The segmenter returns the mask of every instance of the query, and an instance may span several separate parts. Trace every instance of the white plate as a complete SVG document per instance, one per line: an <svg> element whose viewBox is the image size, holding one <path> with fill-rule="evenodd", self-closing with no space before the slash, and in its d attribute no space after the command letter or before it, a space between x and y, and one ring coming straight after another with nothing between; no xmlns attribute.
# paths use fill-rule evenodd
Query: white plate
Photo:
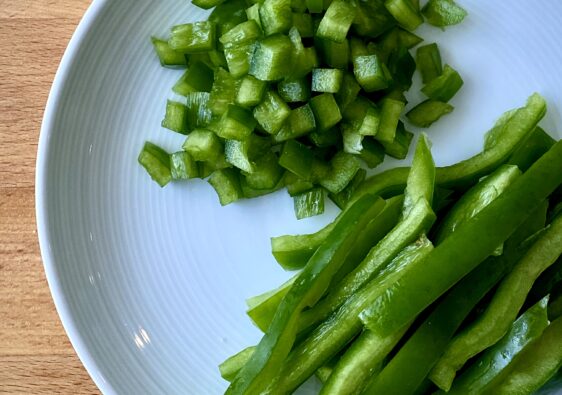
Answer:
<svg viewBox="0 0 562 395"><path fill-rule="evenodd" d="M49 99L40 140L37 168L37 213L39 234L45 268L56 306L74 347L94 380L105 394L220 394L226 387L216 367L224 358L259 340L259 332L246 318L244 299L273 287L289 276L278 267L269 253L269 236L311 231L330 221L336 211L332 206L319 218L295 221L291 200L283 191L271 196L221 208L210 186L200 180L159 189L136 163L136 156L147 138L169 149L178 149L184 138L159 127L170 88L181 72L161 69L148 40L152 34L164 36L172 24L203 19L205 13L191 6L187 0L95 0L74 36L61 65ZM527 96L536 90L546 97L551 107L543 125L560 138L562 86L562 48L558 40L562 35L562 3L549 0L497 2L463 1L470 14L463 25L443 31L425 26L418 33L441 44L443 59L461 72L466 84L452 102L458 109L430 129L437 165L449 164L480 151L483 134L503 111L523 104Z"/></svg>

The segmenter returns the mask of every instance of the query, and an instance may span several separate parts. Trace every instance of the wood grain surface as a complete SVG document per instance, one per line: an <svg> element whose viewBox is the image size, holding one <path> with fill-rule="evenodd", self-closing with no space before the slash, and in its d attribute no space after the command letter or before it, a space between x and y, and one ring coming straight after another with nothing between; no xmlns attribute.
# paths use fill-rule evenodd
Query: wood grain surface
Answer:
<svg viewBox="0 0 562 395"><path fill-rule="evenodd" d="M70 38L91 0L0 0L0 394L98 394L99 392L82 366L67 338L54 307L43 270L36 233L34 198L35 159L42 116L52 81L61 58Z"/></svg>

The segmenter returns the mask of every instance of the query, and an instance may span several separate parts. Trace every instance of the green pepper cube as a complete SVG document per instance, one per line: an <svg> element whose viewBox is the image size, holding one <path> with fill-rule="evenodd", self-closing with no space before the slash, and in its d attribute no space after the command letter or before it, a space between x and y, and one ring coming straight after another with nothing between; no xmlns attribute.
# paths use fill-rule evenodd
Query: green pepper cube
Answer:
<svg viewBox="0 0 562 395"><path fill-rule="evenodd" d="M238 78L245 75L249 73L252 58L255 48L255 44L241 44L241 45L225 47L224 52L225 57L229 72L234 78Z"/></svg>
<svg viewBox="0 0 562 395"><path fill-rule="evenodd" d="M161 123L162 127L163 127L181 134L188 134L188 110L186 106L180 103L168 100L166 108L166 112L165 117Z"/></svg>
<svg viewBox="0 0 562 395"><path fill-rule="evenodd" d="M358 131L360 135L367 136L374 136L377 134L380 124L381 119L380 110L376 107L372 105L368 107L366 112L358 127Z"/></svg>
<svg viewBox="0 0 562 395"><path fill-rule="evenodd" d="M337 43L333 41L319 38L317 37L315 40L315 44L319 49L321 53L323 58L327 65L333 68L340 69L347 69L348 64L350 60L350 45L347 39L340 43Z"/></svg>
<svg viewBox="0 0 562 395"><path fill-rule="evenodd" d="M423 18L414 5L411 0L386 0L385 5L387 9L400 25L406 29L412 31L416 29L420 25L423 23Z"/></svg>
<svg viewBox="0 0 562 395"><path fill-rule="evenodd" d="M353 58L353 71L357 81L366 92L371 92L384 89L388 87L389 83L388 73L380 59L376 54L371 55L357 56Z"/></svg>
<svg viewBox="0 0 562 395"><path fill-rule="evenodd" d="M372 169L383 163L385 156L385 151L383 146L371 137L366 136L362 142L362 150L359 155L363 160L368 167Z"/></svg>
<svg viewBox="0 0 562 395"><path fill-rule="evenodd" d="M285 102L289 103L304 102L310 99L310 87L309 82L302 78L286 79L278 83L278 92L280 96Z"/></svg>
<svg viewBox="0 0 562 395"><path fill-rule="evenodd" d="M312 38L314 35L313 23L311 15L307 13L295 13L295 11L292 15L292 24L299 32L302 37L308 38Z"/></svg>
<svg viewBox="0 0 562 395"><path fill-rule="evenodd" d="M240 184L239 174L238 170L230 168L231 169L223 169L215 171L212 173L208 181L210 185L214 188L219 198L220 204L224 206L232 203L243 198L243 193Z"/></svg>
<svg viewBox="0 0 562 395"><path fill-rule="evenodd" d="M443 116L452 112L454 108L452 105L438 101L429 99L419 104L409 111L406 116L411 123L419 127L426 128L438 120Z"/></svg>
<svg viewBox="0 0 562 395"><path fill-rule="evenodd" d="M291 0L291 9L292 9L294 13L298 13L300 14L305 13L307 9L306 2L305 0Z"/></svg>
<svg viewBox="0 0 562 395"><path fill-rule="evenodd" d="M316 127L315 117L309 104L308 104L292 110L287 122L283 126L278 133L274 135L274 142L281 142L300 137L312 132Z"/></svg>
<svg viewBox="0 0 562 395"><path fill-rule="evenodd" d="M266 132L270 134L275 134L280 130L284 123L291 113L291 109L281 98L278 94L273 91L269 91L265 94L264 101L254 108L253 114L255 119Z"/></svg>
<svg viewBox="0 0 562 395"><path fill-rule="evenodd" d="M425 45L418 48L416 54L416 64L421 73L423 83L426 84L441 75L443 71L442 61L439 49L436 43Z"/></svg>
<svg viewBox="0 0 562 395"><path fill-rule="evenodd" d="M228 108L228 105L232 103L234 97L236 97L236 93L240 82L232 76L229 72L221 68L215 70L213 86L211 90L208 106L214 116L218 117L223 115Z"/></svg>
<svg viewBox="0 0 562 395"><path fill-rule="evenodd" d="M316 13L320 13L324 11L324 7L323 0L306 0L306 5L308 10L310 14Z"/></svg>
<svg viewBox="0 0 562 395"><path fill-rule="evenodd" d="M384 148L385 152L390 156L394 158L402 160L406 158L413 138L413 133L406 130L402 122L398 122L396 133L394 140L390 143L382 141L379 141Z"/></svg>
<svg viewBox="0 0 562 395"><path fill-rule="evenodd" d="M324 191L322 188L315 188L311 190L298 195L294 197L294 208L295 214L298 220L322 214L324 211L325 202Z"/></svg>
<svg viewBox="0 0 562 395"><path fill-rule="evenodd" d="M317 126L320 131L329 129L337 124L342 118L339 108L332 94L330 93L323 93L323 94L313 97L310 102L311 107L316 119Z"/></svg>
<svg viewBox="0 0 562 395"><path fill-rule="evenodd" d="M356 174L352 180L344 190L337 194L329 194L329 198L342 210L344 210L348 204L358 187L362 184L366 177L366 172L364 169L360 169Z"/></svg>
<svg viewBox="0 0 562 395"><path fill-rule="evenodd" d="M224 154L223 144L218 136L210 130L202 129L197 129L192 131L184 143L182 148L193 157L193 159L197 161L216 162L220 161Z"/></svg>
<svg viewBox="0 0 562 395"><path fill-rule="evenodd" d="M210 94L206 92L194 92L186 94L187 118L187 123L190 130L197 128L206 127L211 121L211 111L208 106L209 102Z"/></svg>
<svg viewBox="0 0 562 395"><path fill-rule="evenodd" d="M318 37L331 40L340 43L344 41L355 17L356 9L353 3L342 0L334 0L329 6L321 21L316 34Z"/></svg>
<svg viewBox="0 0 562 395"><path fill-rule="evenodd" d="M302 144L294 140L288 140L284 145L279 160L279 164L283 167L305 180L309 180L312 175L313 154L311 150Z"/></svg>
<svg viewBox="0 0 562 395"><path fill-rule="evenodd" d="M248 20L239 24L228 31L221 36L219 40L224 46L226 48L239 45L253 43L263 35L261 28L256 21L252 20Z"/></svg>
<svg viewBox="0 0 562 395"><path fill-rule="evenodd" d="M264 0L259 9L261 24L266 35L272 35L278 33L284 33L288 32L292 25L292 19L291 0Z"/></svg>
<svg viewBox="0 0 562 395"><path fill-rule="evenodd" d="M460 89L464 83L459 73L448 65L445 65L442 74L431 81L422 88L422 92L431 99L443 102L448 102Z"/></svg>
<svg viewBox="0 0 562 395"><path fill-rule="evenodd" d="M260 3L255 3L250 7L245 10L246 14L248 20L252 20L256 22L261 29L261 22L259 14Z"/></svg>
<svg viewBox="0 0 562 395"><path fill-rule="evenodd" d="M279 164L277 155L269 150L268 152L255 161L254 171L251 173L244 173L246 182L249 187L260 190L274 188L279 182L283 176L284 170Z"/></svg>
<svg viewBox="0 0 562 395"><path fill-rule="evenodd" d="M173 180L183 180L197 178L199 177L199 168L197 162L188 153L183 151L173 153L170 157L171 176Z"/></svg>
<svg viewBox="0 0 562 395"><path fill-rule="evenodd" d="M174 26L171 31L171 35L168 43L173 50L189 54L209 51L215 48L215 36L216 28L214 23L208 21L204 21Z"/></svg>
<svg viewBox="0 0 562 395"><path fill-rule="evenodd" d="M349 105L354 102L358 95L361 89L354 76L347 72L345 72L343 76L342 85L339 91L334 95L340 111L344 113Z"/></svg>
<svg viewBox="0 0 562 395"><path fill-rule="evenodd" d="M172 68L185 68L187 65L187 60L185 54L171 49L167 41L163 40L153 37L152 42L154 48L163 67Z"/></svg>
<svg viewBox="0 0 562 395"><path fill-rule="evenodd" d="M468 14L466 10L459 6L452 0L429 0L427 4L423 7L422 12L429 24L439 27L443 27L457 24L463 21L467 14Z"/></svg>
<svg viewBox="0 0 562 395"><path fill-rule="evenodd" d="M349 184L361 167L359 160L355 155L350 154L340 151L334 156L330 162L331 166L331 170L328 175L319 181L321 186L325 187L330 193L336 194L340 192Z"/></svg>
<svg viewBox="0 0 562 395"><path fill-rule="evenodd" d="M214 79L214 71L203 62L197 61L192 64L175 85L173 88L174 92L182 96L187 96L187 94L194 92L209 92L211 91Z"/></svg>
<svg viewBox="0 0 562 395"><path fill-rule="evenodd" d="M191 3L203 9L210 9L219 5L225 1L226 0L192 0Z"/></svg>
<svg viewBox="0 0 562 395"><path fill-rule="evenodd" d="M304 180L295 174L289 171L285 171L284 181L287 191L291 197L295 197L297 195L301 194L314 188L314 184L308 180Z"/></svg>
<svg viewBox="0 0 562 395"><path fill-rule="evenodd" d="M314 69L312 73L312 91L318 92L337 93L340 89L342 83L343 77L343 71L338 69Z"/></svg>
<svg viewBox="0 0 562 395"><path fill-rule="evenodd" d="M312 132L308 135L308 139L316 146L321 148L326 147L336 146L340 143L342 139L341 134L337 127L334 127L327 130L321 131L316 130Z"/></svg>
<svg viewBox="0 0 562 395"><path fill-rule="evenodd" d="M153 180L163 187L169 183L172 178L170 168L170 157L168 153L158 146L150 142L146 142L138 157L138 162L142 165Z"/></svg>
<svg viewBox="0 0 562 395"><path fill-rule="evenodd" d="M392 143L394 140L398 123L402 112L405 106L404 102L388 98L382 100L379 128L374 138L384 143Z"/></svg>
<svg viewBox="0 0 562 395"><path fill-rule="evenodd" d="M240 169L248 173L254 172L255 166L254 162L249 158L249 140L242 141L234 140L226 140L225 145L225 154L227 162Z"/></svg>
<svg viewBox="0 0 562 395"><path fill-rule="evenodd" d="M263 81L259 80L252 76L248 75L243 78L238 91L236 101L237 104L243 107L254 107L259 104L262 100L266 90L267 84Z"/></svg>
<svg viewBox="0 0 562 395"><path fill-rule="evenodd" d="M346 123L341 124L341 130L343 141L343 151L347 153L354 154L359 154L363 149L362 143L364 136L360 134L358 130L354 125Z"/></svg>
<svg viewBox="0 0 562 395"><path fill-rule="evenodd" d="M274 81L282 79L290 73L290 68L293 46L289 37L280 34L267 37L258 43L252 58L250 69L250 74L263 81Z"/></svg>
<svg viewBox="0 0 562 395"><path fill-rule="evenodd" d="M255 119L249 111L241 107L234 105L229 105L227 110L223 115L219 123L218 132L219 137L226 139L244 140L250 136L257 124Z"/></svg>

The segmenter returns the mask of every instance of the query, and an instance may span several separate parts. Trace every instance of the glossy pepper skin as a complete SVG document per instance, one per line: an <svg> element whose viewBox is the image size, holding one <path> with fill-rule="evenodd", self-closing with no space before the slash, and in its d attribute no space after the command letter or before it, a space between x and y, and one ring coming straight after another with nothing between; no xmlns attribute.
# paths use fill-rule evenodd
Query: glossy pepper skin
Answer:
<svg viewBox="0 0 562 395"><path fill-rule="evenodd" d="M343 263L350 249L358 235L363 229L384 207L384 202L380 198L370 195L357 201L340 220L332 232L311 258L279 306L271 324L249 361L243 367L227 390L226 394L250 394L261 393L269 384L280 368L295 340L299 315L304 308L314 305L322 296L329 285L331 280Z"/></svg>
<svg viewBox="0 0 562 395"><path fill-rule="evenodd" d="M409 322L455 284L475 268L503 242L526 220L530 213L562 183L562 141L557 143L499 197L477 215L468 221L429 254L423 269L410 272L388 292L376 302L371 311L372 316L377 318L369 328L382 335L393 333Z"/></svg>
<svg viewBox="0 0 562 395"><path fill-rule="evenodd" d="M541 204L506 242L503 256L490 256L473 271L457 284L443 300L439 302L429 316L420 326L379 374L373 377L364 394L406 394L413 393L422 386L424 379L428 382L427 375L443 353L447 345L464 320L477 304L501 279L515 265L528 249L530 243L526 240L544 227L548 205L546 201ZM408 381L402 378L408 376Z"/></svg>
<svg viewBox="0 0 562 395"><path fill-rule="evenodd" d="M454 338L443 356L431 372L430 379L442 389L448 391L458 370L472 357L495 343L504 336L525 301L534 282L544 270L554 263L562 252L562 214L549 225L521 260L500 284L485 312L475 321Z"/></svg>
<svg viewBox="0 0 562 395"><path fill-rule="evenodd" d="M522 351L540 337L549 324L547 312L548 301L550 297L546 296L524 313L514 322L506 335L480 357L459 377L453 382L453 386L447 394L456 395L477 395L492 387L494 383L500 380ZM445 391L439 391L438 394L443 395Z"/></svg>
<svg viewBox="0 0 562 395"><path fill-rule="evenodd" d="M553 321L538 340L526 348L521 354L505 379L499 384L488 391L485 395L530 395L544 385L562 366L562 320L562 316Z"/></svg>

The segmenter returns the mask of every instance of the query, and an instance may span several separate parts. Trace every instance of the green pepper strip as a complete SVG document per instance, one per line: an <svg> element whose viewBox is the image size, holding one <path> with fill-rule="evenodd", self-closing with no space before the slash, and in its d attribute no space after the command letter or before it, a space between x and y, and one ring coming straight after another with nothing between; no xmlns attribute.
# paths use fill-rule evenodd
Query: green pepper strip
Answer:
<svg viewBox="0 0 562 395"><path fill-rule="evenodd" d="M405 333L409 326L409 324L391 336L381 337L367 330L362 333L340 359L322 390L320 395L335 394L341 395L346 394L350 395L360 393L367 381L380 366L383 360L395 346ZM402 265L407 265L409 261L413 261L418 260L426 256L434 247L431 243L424 235L415 243L405 248L397 257L394 261L400 261Z"/></svg>
<svg viewBox="0 0 562 395"><path fill-rule="evenodd" d="M526 171L536 160L552 147L552 146L556 141L540 127L537 127L517 148L510 156L506 163L518 166L522 171Z"/></svg>
<svg viewBox="0 0 562 395"><path fill-rule="evenodd" d="M335 286L351 271L356 267L358 262L365 258L371 247L384 237L399 221L404 198L401 195L387 200L384 208L381 213L372 220L358 237L345 260L341 268L333 278L331 286ZM247 301L249 308L248 314L259 328L265 332L269 326L271 322L279 304L289 288L285 284L282 287L251 299ZM307 235L300 236L283 236L281 237L292 238L296 241L301 237L305 238ZM298 275L288 281L293 281ZM329 229L334 229L331 225Z"/></svg>
<svg viewBox="0 0 562 395"><path fill-rule="evenodd" d="M411 259L411 254L405 254L396 258L381 275L372 280L361 289L355 293L339 308L337 312L312 331L306 339L295 347L286 360L281 370L272 384L269 393L278 394L285 394L293 391L317 370L344 348L347 343L360 332L363 327L359 315L364 309L371 305L374 300L382 294L386 294L386 290L412 270L425 262L423 253L416 259Z"/></svg>
<svg viewBox="0 0 562 395"><path fill-rule="evenodd" d="M435 244L438 245L447 237L451 234L464 222L473 217L491 202L497 198L515 179L521 175L521 171L516 166L508 165L503 165L490 175L485 178L464 194L451 209L441 223L438 231L435 237Z"/></svg>
<svg viewBox="0 0 562 395"><path fill-rule="evenodd" d="M522 315L514 322L509 331L500 341L490 348L467 369L459 378L455 380L451 389L448 393L452 395L475 394L480 394L501 380L503 375L525 347L535 340L540 337L549 324L547 313L548 297L547 295ZM445 391L439 391L438 394L445 394Z"/></svg>
<svg viewBox="0 0 562 395"><path fill-rule="evenodd" d="M448 295L444 298L387 365L378 376L374 376L364 394L408 394L413 393L422 386L424 380L434 365L439 359L455 333L470 312L476 305L518 261L525 253L529 247L525 240L544 227L548 205L545 200L530 216L506 242L504 254L498 257L494 256L489 257L455 286Z"/></svg>
<svg viewBox="0 0 562 395"><path fill-rule="evenodd" d="M256 346L247 347L247 348L232 356L219 365L221 377L229 382L233 380L240 370L247 362L253 354L255 350Z"/></svg>
<svg viewBox="0 0 562 395"><path fill-rule="evenodd" d="M534 94L528 100L526 106L514 111L511 117L503 123L502 138L477 155L453 165L436 169L436 184L441 187L450 188L465 188L473 184L482 177L488 174L505 162L525 137L533 131L546 112L546 103L540 95ZM390 193L400 193L404 188L409 172L408 168L395 168L367 179L357 190L355 198L367 193L384 196Z"/></svg>
<svg viewBox="0 0 562 395"><path fill-rule="evenodd" d="M531 394L544 385L549 379L553 377L562 366L562 330L562 316L552 322L539 339L524 350L520 356L510 369L509 373L502 383L491 389L487 394L502 395L524 395Z"/></svg>
<svg viewBox="0 0 562 395"><path fill-rule="evenodd" d="M340 306L354 293L386 267L391 260L404 248L418 238L420 234L427 232L435 222L436 217L428 201L433 195L435 167L426 135L422 135L416 149L412 168L408 177L403 210L403 218L390 232L371 249L363 261L329 292L327 296L312 309L303 312L300 322L300 329L304 330L312 327L328 316Z"/></svg>
<svg viewBox="0 0 562 395"><path fill-rule="evenodd" d="M494 251L498 244L503 242L522 224L532 211L562 183L562 141L559 141L526 172L513 183L510 188L473 218L468 221L429 254L426 264L409 272L374 304L371 310L371 317L376 318L371 322L370 329L382 335L392 334L409 322L473 269Z"/></svg>
<svg viewBox="0 0 562 395"><path fill-rule="evenodd" d="M298 318L302 310L315 304L324 294L333 276L339 270L357 237L369 222L381 211L385 204L382 199L370 195L357 201L342 217L334 229L311 258L279 306L270 327L259 343L254 354L238 374L227 390L226 394L252 394L261 393L269 384L278 371L289 352L296 338Z"/></svg>
<svg viewBox="0 0 562 395"><path fill-rule="evenodd" d="M544 270L554 263L562 252L562 216L558 216L551 225L550 225L508 276L503 280L485 312L474 322L453 339L442 357L433 369L430 375L430 379L443 390L448 391L458 370L472 357L495 343L504 336L523 304L534 282ZM555 146L562 147L562 142ZM509 193L509 189L505 193Z"/></svg>

